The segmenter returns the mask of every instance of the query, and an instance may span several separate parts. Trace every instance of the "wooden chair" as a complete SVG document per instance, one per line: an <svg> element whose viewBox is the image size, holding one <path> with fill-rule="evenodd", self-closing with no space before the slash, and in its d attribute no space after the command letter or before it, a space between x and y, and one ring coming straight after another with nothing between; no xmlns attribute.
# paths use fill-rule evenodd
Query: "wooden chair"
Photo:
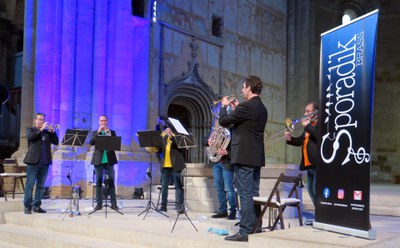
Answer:
<svg viewBox="0 0 400 248"><path fill-rule="evenodd" d="M294 176L288 176L281 173L269 195L264 197L253 197L254 204L261 205L262 207L261 213L257 220L254 228L252 233L256 232L257 227L261 225L263 216L268 208L277 209L278 215L276 216L272 226L269 226L270 231L274 231L278 223L280 220L281 229L284 229L283 213L286 207L296 207L300 226L303 226L302 220L301 205L301 200L299 197L298 186L301 185L302 179L301 174ZM284 194L284 191L288 193L286 197L282 197L281 195Z"/></svg>
<svg viewBox="0 0 400 248"><path fill-rule="evenodd" d="M1 190L4 195L5 201L7 201L7 193L11 193L12 191L12 199L16 198L15 197L15 194L23 194L25 192L18 192L16 193L16 189L17 181L19 180L24 191L25 187L24 184L23 179L27 177L26 171L26 167L20 166L19 167L17 159L5 159L3 163L4 165L11 164L15 164L16 166L16 172L5 172L0 174L0 180ZM4 187L4 179L9 177L12 181L13 185L13 190L11 191L6 191Z"/></svg>

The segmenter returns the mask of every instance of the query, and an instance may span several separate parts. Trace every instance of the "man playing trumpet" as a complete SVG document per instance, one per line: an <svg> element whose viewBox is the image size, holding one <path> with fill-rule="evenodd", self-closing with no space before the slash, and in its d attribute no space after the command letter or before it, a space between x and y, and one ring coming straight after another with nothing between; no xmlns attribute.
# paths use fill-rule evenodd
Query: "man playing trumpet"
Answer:
<svg viewBox="0 0 400 248"><path fill-rule="evenodd" d="M46 210L41 208L41 201L44 195L44 185L47 177L49 165L52 164L51 144L58 145L59 141L54 129L48 122L45 122L45 115L42 113L37 113L34 119L34 127L27 128L26 132L26 136L28 143L28 150L23 162L27 165L27 177L24 195L24 214L32 214L32 206L34 212L41 213L46 213ZM36 182L35 196L32 200L33 188Z"/></svg>
<svg viewBox="0 0 400 248"><path fill-rule="evenodd" d="M236 175L236 185L240 199L241 211L240 227L239 232L233 235L225 237L225 240L236 241L248 241L248 236L254 229L256 219L259 215L261 211L260 206L254 206L253 201L253 196L259 196L260 173L261 167L265 166L264 135L264 131L268 116L268 112L259 95L262 89L262 82L260 78L256 76L248 76L243 83L242 93L245 101L239 104L237 100L231 101L225 96L222 101L223 106L220 111L219 124L224 127L233 126L231 145L231 163L233 164ZM228 115L227 108L231 104L235 109Z"/></svg>
<svg viewBox="0 0 400 248"><path fill-rule="evenodd" d="M308 116L308 118L301 118L301 123L304 127L304 131L301 136L296 137L292 137L290 132L284 132L284 138L287 144L295 146L302 146L302 159L300 165L300 170L307 170L307 189L310 197L315 208L316 182L316 167L315 167L318 163L318 148L317 144L318 130L317 120L318 122L317 114L312 115L312 113L316 113L318 110L318 104L315 102L311 102L306 105L305 109L304 116Z"/></svg>
<svg viewBox="0 0 400 248"><path fill-rule="evenodd" d="M94 166L96 177L96 200L97 204L93 211L101 210L103 201L102 197L103 173L106 173L108 179L106 183L108 183L108 190L107 194L109 194L111 199L111 208L115 210L119 210L116 200L115 186L114 182L115 176L114 165L118 163L116 156L115 151L95 150L92 158L91 162ZM90 145L94 146L96 144L96 140L98 136L116 136L115 131L108 129L108 117L105 115L101 115L99 118L99 128L95 131L92 132L92 136L90 141Z"/></svg>

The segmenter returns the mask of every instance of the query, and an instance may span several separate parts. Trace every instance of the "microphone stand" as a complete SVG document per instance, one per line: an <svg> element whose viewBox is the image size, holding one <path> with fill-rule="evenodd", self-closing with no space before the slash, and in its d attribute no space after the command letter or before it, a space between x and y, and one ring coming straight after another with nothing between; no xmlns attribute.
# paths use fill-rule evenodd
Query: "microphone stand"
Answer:
<svg viewBox="0 0 400 248"><path fill-rule="evenodd" d="M74 212L72 207L73 199L72 184L71 175L72 169L70 169L67 175L68 180L70 181L70 189L71 195L69 203L65 211L62 220L64 220L65 216L66 216L68 212L68 216L70 217L72 217L74 216ZM76 215L80 215L79 210L78 212L79 214ZM63 213L62 213L58 216L61 216Z"/></svg>

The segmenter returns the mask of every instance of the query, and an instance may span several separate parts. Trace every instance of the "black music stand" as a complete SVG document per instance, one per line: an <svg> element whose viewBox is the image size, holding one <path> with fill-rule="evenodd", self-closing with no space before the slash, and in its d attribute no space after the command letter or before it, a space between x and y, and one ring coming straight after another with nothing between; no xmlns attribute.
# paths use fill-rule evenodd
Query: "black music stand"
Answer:
<svg viewBox="0 0 400 248"><path fill-rule="evenodd" d="M87 137L87 135L89 131L88 130L74 129L67 129L64 136L62 141L62 145L72 146L73 156L72 163L73 163L67 175L68 180L70 181L71 193L70 201L65 211L65 213L62 219L62 221L65 217L67 213L68 213L71 218L75 215L81 215L81 214L78 209L73 209L72 204L73 199L72 184L72 180L71 178L76 158L76 147L79 146L83 146Z"/></svg>
<svg viewBox="0 0 400 248"><path fill-rule="evenodd" d="M179 120L169 117L166 122L167 126L173 130L175 135L174 134L175 141L177 144L178 148L184 149L182 148L188 149L196 146L194 139L194 137L188 132L186 130L182 125ZM171 230L171 234L172 233L181 214L185 214L186 217L190 222L196 231L198 231L198 230L193 223L189 217L186 210L185 203L185 199L184 202L180 207L180 209L178 209L178 213L173 226ZM186 193L186 182L184 185L184 190Z"/></svg>
<svg viewBox="0 0 400 248"><path fill-rule="evenodd" d="M112 136L100 135L96 137L95 148L95 150L103 150L112 151L121 150L121 137L119 136ZM104 182L106 189L105 203L102 207L106 208L105 209L105 218L107 218L107 211L108 207L120 214L123 215L123 213L116 209L110 208L112 207L108 205L109 185L110 183L114 183L110 178L109 180L108 176L107 172L103 173L104 176L105 174ZM98 209L98 210L94 210L87 215L90 215L99 210L101 209Z"/></svg>
<svg viewBox="0 0 400 248"><path fill-rule="evenodd" d="M161 147L163 146L163 142L160 131L156 131L150 130L148 131L138 131L137 134L139 141L140 148L141 147ZM149 175L150 185L150 189L149 200L145 210L141 212L138 216L146 212L146 213L143 218L143 220L145 219L150 209L152 209L161 214L167 217L169 216L161 212L157 209L152 201L152 171L153 155L151 152L151 160L148 173Z"/></svg>

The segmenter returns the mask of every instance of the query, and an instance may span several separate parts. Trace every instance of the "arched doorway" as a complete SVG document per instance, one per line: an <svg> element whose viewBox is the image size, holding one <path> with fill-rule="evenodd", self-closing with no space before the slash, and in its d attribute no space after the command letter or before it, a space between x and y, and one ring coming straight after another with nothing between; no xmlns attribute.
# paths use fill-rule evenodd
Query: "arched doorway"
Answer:
<svg viewBox="0 0 400 248"><path fill-rule="evenodd" d="M208 162L205 150L211 126L213 122L213 116L210 110L210 107L214 98L214 94L208 85L203 82L200 78L197 71L197 64L194 64L187 74L181 77L175 79L169 83L165 90L165 94L163 98L160 110L160 116L166 116L178 119L182 124L193 136L195 141L196 147L187 150L185 156L185 161L189 163L203 163Z"/></svg>

